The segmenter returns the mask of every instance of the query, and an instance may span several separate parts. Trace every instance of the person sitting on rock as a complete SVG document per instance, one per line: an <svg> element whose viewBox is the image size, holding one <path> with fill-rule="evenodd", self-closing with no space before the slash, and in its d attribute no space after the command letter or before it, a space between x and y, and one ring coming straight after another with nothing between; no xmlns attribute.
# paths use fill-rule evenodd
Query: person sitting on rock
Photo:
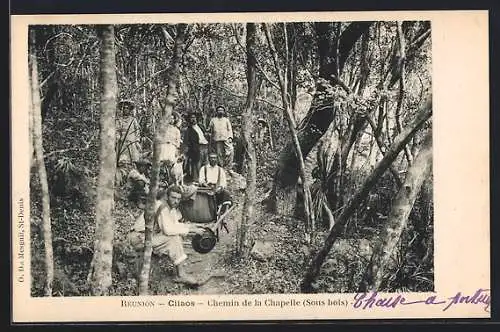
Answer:
<svg viewBox="0 0 500 332"><path fill-rule="evenodd" d="M217 153L209 153L208 164L204 165L200 170L199 179L199 185L202 187L207 187L213 190L216 200L218 206L222 206L225 212L232 204L232 199L230 194L226 188L227 187L226 174L225 170L220 166L218 166L218 157Z"/></svg>
<svg viewBox="0 0 500 332"><path fill-rule="evenodd" d="M184 177L183 168L184 158L181 154L177 159L175 163L168 161L161 161L160 163L159 182L159 186L161 189L165 189L172 184L176 184L182 186L184 185Z"/></svg>
<svg viewBox="0 0 500 332"><path fill-rule="evenodd" d="M142 203L149 192L149 187L150 181L148 177L149 175L149 170L151 166L151 162L146 159L141 159L135 162L135 167L128 173L127 177L128 183L130 188L128 197L129 201L139 207L141 207Z"/></svg>
<svg viewBox="0 0 500 332"><path fill-rule="evenodd" d="M186 271L185 264L188 257L184 250L182 237L189 235L201 234L204 227L180 221L184 218L178 208L182 197L182 187L175 185L171 185L167 190L159 192L155 206L155 210L152 242L153 254L160 256L168 256L175 266L176 274L175 282L186 284L190 286L199 286L207 280L198 280L188 275ZM145 223L144 212L137 219L129 236L129 240L137 250L144 243L144 237Z"/></svg>

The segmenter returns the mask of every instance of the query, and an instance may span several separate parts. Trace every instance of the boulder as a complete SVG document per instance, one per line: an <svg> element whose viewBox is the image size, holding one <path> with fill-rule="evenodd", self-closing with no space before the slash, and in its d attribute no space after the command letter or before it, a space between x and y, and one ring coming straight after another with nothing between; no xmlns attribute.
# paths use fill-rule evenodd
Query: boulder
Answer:
<svg viewBox="0 0 500 332"><path fill-rule="evenodd" d="M250 255L255 259L261 261L266 261L272 257L274 253L274 248L273 243L272 241L262 240L256 240L251 250Z"/></svg>
<svg viewBox="0 0 500 332"><path fill-rule="evenodd" d="M242 191L246 189L246 181L245 177L238 173L233 171L229 171L228 174L228 186L230 190L235 192L238 191Z"/></svg>
<svg viewBox="0 0 500 332"><path fill-rule="evenodd" d="M334 244L324 264L324 271L327 275L333 273L342 275L346 273L352 263L357 262L364 265L370 260L373 250L370 241L367 239L338 239ZM361 274L363 271L359 271Z"/></svg>
<svg viewBox="0 0 500 332"><path fill-rule="evenodd" d="M369 260L373 252L373 250L370 241L367 239L338 239L334 244L330 252L336 257L340 256L344 256L345 258L354 257L358 257L362 259Z"/></svg>

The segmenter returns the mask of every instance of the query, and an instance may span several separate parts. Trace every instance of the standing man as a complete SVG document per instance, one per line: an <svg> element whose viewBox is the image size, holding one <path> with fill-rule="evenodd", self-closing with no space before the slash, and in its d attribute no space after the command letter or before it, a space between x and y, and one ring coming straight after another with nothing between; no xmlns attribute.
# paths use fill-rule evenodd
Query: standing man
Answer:
<svg viewBox="0 0 500 332"><path fill-rule="evenodd" d="M227 117L223 106L218 106L216 109L216 117L212 118L209 125L211 134L211 138L212 142L215 146L215 150L217 154L221 166L226 167L225 162L227 154L226 153L226 146L228 139L230 144L232 144L233 133L231 123Z"/></svg>
<svg viewBox="0 0 500 332"><path fill-rule="evenodd" d="M269 147L267 144L267 135L268 137L267 123L264 119L260 117L257 121L257 131L255 139L256 144L260 149L262 151L266 151Z"/></svg>
<svg viewBox="0 0 500 332"><path fill-rule="evenodd" d="M244 173L245 159L247 154L246 147L244 143L244 140L239 131L238 130L234 132L234 149L233 154L234 158L234 169L237 173L242 174Z"/></svg>
<svg viewBox="0 0 500 332"><path fill-rule="evenodd" d="M206 160L208 151L208 141L205 136L205 134L198 124L197 122L197 118L195 113L191 113L188 118L188 127L185 132L184 140L185 148L185 152L187 159L187 164L188 172L193 182L199 178L199 171L201 167Z"/></svg>

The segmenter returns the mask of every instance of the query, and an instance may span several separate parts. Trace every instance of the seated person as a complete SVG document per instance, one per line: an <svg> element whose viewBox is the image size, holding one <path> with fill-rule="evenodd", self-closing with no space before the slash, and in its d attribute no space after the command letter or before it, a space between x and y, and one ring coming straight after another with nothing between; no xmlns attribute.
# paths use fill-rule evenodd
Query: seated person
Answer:
<svg viewBox="0 0 500 332"><path fill-rule="evenodd" d="M129 201L136 205L136 206L141 207L141 203L149 192L149 188L150 180L148 179L149 169L151 164L148 160L142 159L135 162L135 167L128 173L127 177L129 188L129 193L128 197Z"/></svg>
<svg viewBox="0 0 500 332"><path fill-rule="evenodd" d="M182 218L181 212L178 208L181 198L182 190L179 186L174 185L158 194L158 199L155 203L155 211L152 243L153 253L160 256L165 255L169 257L173 263L176 269L176 280L174 281L194 286L199 285L203 282L198 281L191 277L186 273L184 263L187 258L183 245L182 237L190 234L194 234L204 231L201 226L179 222ZM129 235L129 239L137 249L142 240L142 246L144 243L144 235L145 225L144 212L137 220L133 228L133 235Z"/></svg>
<svg viewBox="0 0 500 332"><path fill-rule="evenodd" d="M220 166L218 166L218 157L216 153L209 153L208 164L201 167L199 175L199 185L202 187L206 187L210 188L214 191L216 200L218 206L224 205L224 213L228 207L232 205L232 199L229 193L226 188L227 187L226 176L225 170Z"/></svg>

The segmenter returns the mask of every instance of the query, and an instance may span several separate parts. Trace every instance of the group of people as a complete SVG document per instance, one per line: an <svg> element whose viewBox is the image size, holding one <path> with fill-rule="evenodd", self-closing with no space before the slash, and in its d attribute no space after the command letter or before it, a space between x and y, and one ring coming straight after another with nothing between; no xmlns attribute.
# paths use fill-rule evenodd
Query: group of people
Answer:
<svg viewBox="0 0 500 332"><path fill-rule="evenodd" d="M225 188L226 179L226 172L232 172L234 155L232 126L223 106L218 106L207 130L200 123L197 113L192 113L187 116L187 127L181 130L182 119L178 113L173 113L169 123L160 123L156 126L159 133L160 186L164 188L171 184L184 185L185 180L191 183ZM134 104L129 101L122 101L119 105L123 115L117 120L117 147L118 163L127 164L135 166L128 175L131 188L129 198L131 202L137 205L148 192L149 180L149 169L151 165L152 151L143 154L142 149L145 139L140 136L141 129L139 123L134 114ZM204 172L200 173L203 168Z"/></svg>
<svg viewBox="0 0 500 332"><path fill-rule="evenodd" d="M160 124L158 128L160 135L159 158L161 163L160 174L160 190L156 200L153 240L153 250L155 254L168 256L176 267L178 281L190 285L195 285L201 283L186 275L183 265L187 257L182 244L182 236L203 232L203 228L184 220L179 208L183 199L189 199L185 192L192 192L192 188L202 187L212 193L219 211L227 211L232 204L232 199L227 187L227 171L231 169L233 161L233 132L230 120L226 117L224 107L220 106L216 108L216 116L210 120L208 135L199 124L195 113L188 115L188 125L182 136L180 128L181 120L178 114L173 114L170 123ZM138 123L130 111L132 103L122 103L123 109L128 112L119 124L119 131L120 136L118 148L120 153L119 162L128 162L134 165L128 175L129 191L129 201L144 210L146 198L149 192L151 164L151 160L140 155L140 136L137 132ZM144 211L136 220L131 233L131 241L139 245L144 242Z"/></svg>
<svg viewBox="0 0 500 332"><path fill-rule="evenodd" d="M218 106L215 111L215 116L211 119L207 130L200 122L199 114L194 112L187 115L187 127L181 129L182 120L179 113L173 111L170 122L153 125L158 129L160 140L160 162L177 163L181 157L183 163L183 168L192 180L196 180L201 167L208 159L208 152L215 152L218 157L218 164L228 170L233 167L234 149L233 142L234 136L231 122L227 116L224 106ZM120 115L117 119L117 148L118 164L136 163L144 156L152 157L152 141L141 134L141 127L135 113L135 107L132 101L124 100L119 103ZM149 152L143 154L143 146L147 144L149 140ZM180 135L182 130L184 134Z"/></svg>
<svg viewBox="0 0 500 332"><path fill-rule="evenodd" d="M208 136L200 125L196 113L190 114L188 118L188 126L186 129L184 137L185 147L185 153L187 157L188 175L193 179L198 179L200 170L207 158L209 152L216 153L219 165L226 169L231 169L234 155L233 140L233 132L231 122L225 113L223 105L216 108L216 116L210 120L208 131Z"/></svg>

